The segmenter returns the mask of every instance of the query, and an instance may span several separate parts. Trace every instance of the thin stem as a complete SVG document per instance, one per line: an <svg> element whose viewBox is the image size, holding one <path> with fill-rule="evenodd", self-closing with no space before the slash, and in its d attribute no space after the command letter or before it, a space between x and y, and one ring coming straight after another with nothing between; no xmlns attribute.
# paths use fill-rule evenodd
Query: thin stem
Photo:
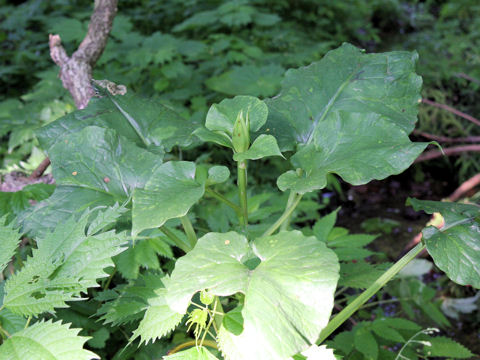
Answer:
<svg viewBox="0 0 480 360"><path fill-rule="evenodd" d="M188 244L186 243L174 234L171 230L164 226L163 225L160 229L163 233L175 243L175 245L187 253L193 248Z"/></svg>
<svg viewBox="0 0 480 360"><path fill-rule="evenodd" d="M108 278L103 287L103 290L107 290L108 289L113 278L116 273L117 269L115 267L114 269Z"/></svg>
<svg viewBox="0 0 480 360"><path fill-rule="evenodd" d="M237 184L239 192L239 198L242 211L242 225L246 228L248 224L248 218L247 195L247 160L239 161L237 163L238 176L237 174Z"/></svg>
<svg viewBox="0 0 480 360"><path fill-rule="evenodd" d="M289 217L292 213L299 203L303 195L299 194L297 194L297 196L292 205L288 208L286 208L284 212L277 221L273 224L266 230L262 236L268 236L274 233L282 224L285 220L289 218Z"/></svg>
<svg viewBox="0 0 480 360"><path fill-rule="evenodd" d="M0 333L3 333L7 338L11 337L11 336L0 324Z"/></svg>
<svg viewBox="0 0 480 360"><path fill-rule="evenodd" d="M210 319L208 324L205 329L204 333L200 342L200 346L204 345L203 344L208 331L214 321L215 317L214 315L210 314ZM214 302L213 313L215 313L217 304L217 301Z"/></svg>
<svg viewBox="0 0 480 360"><path fill-rule="evenodd" d="M371 302L360 307L359 309L363 309L375 306L380 305L391 303L395 303L403 301L411 301L414 299L412 298L402 298L400 299L392 299L376 301Z"/></svg>
<svg viewBox="0 0 480 360"><path fill-rule="evenodd" d="M197 237L195 231L191 222L187 215L185 215L180 218L184 230L187 236L187 238L192 249L196 245L197 241Z"/></svg>
<svg viewBox="0 0 480 360"><path fill-rule="evenodd" d="M320 344L341 325L354 313L363 305L402 269L422 251L425 247L424 243L419 243L411 250L393 265L383 274L368 288L332 319L323 330L317 343Z"/></svg>
<svg viewBox="0 0 480 360"><path fill-rule="evenodd" d="M286 208L290 208L292 205L296 197L296 193L294 191L290 191L290 193L287 202ZM288 216L284 223L281 225L280 229L281 231L287 229L290 223L290 216Z"/></svg>
<svg viewBox="0 0 480 360"><path fill-rule="evenodd" d="M29 316L24 327L25 330L29 325L31 321L32 317L33 316Z"/></svg>
<svg viewBox="0 0 480 360"><path fill-rule="evenodd" d="M177 346L167 353L170 355L178 352L183 349L188 347L195 346L196 344L196 340L192 340L185 342ZM203 345L208 346L215 349L218 349L216 342L211 340L205 340L203 344Z"/></svg>
<svg viewBox="0 0 480 360"><path fill-rule="evenodd" d="M205 191L206 193L213 197L229 206L236 212L238 216L242 216L242 208L239 206L235 204L222 195L215 191L207 187L206 186Z"/></svg>

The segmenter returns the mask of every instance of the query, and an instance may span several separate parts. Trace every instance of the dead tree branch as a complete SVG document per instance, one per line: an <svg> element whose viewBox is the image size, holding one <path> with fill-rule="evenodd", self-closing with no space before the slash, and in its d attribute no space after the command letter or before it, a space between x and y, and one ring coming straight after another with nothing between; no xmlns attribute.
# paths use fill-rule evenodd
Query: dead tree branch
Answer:
<svg viewBox="0 0 480 360"><path fill-rule="evenodd" d="M86 36L81 43L76 51L69 58L62 45L60 36L50 34L49 39L50 55L52 59L60 68L59 78L61 78L63 85L71 94L78 109L82 109L86 107L94 92L91 85L93 67L100 57L106 45L113 23L117 10L117 0L96 0L94 11L91 17ZM32 180L40 178L51 162L47 157L33 172L29 178Z"/></svg>
<svg viewBox="0 0 480 360"><path fill-rule="evenodd" d="M417 158L413 163L417 163L433 159L440 157L444 155L449 156L459 155L465 152L480 152L480 144L475 144L471 145L461 145L443 149L443 153L439 150L431 150L424 153Z"/></svg>
<svg viewBox="0 0 480 360"><path fill-rule="evenodd" d="M428 99L423 98L422 101L423 103L439 108L450 112L467 120L479 126L480 126L480 120L479 120L472 116L462 112L450 106L443 104L437 103Z"/></svg>
<svg viewBox="0 0 480 360"><path fill-rule="evenodd" d="M92 72L93 67L102 54L107 42L117 10L117 0L96 0L94 11L91 17L87 33L77 50L69 58L61 43L61 39L59 35L49 35L50 54L52 59L60 68L60 77L64 86L71 94L78 109L82 109L86 107L90 99L94 93L91 86Z"/></svg>

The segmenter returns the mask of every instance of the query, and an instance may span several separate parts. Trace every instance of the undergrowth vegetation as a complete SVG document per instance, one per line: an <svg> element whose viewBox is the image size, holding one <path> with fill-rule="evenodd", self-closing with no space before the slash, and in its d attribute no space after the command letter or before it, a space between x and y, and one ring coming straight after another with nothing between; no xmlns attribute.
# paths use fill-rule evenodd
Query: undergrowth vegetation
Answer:
<svg viewBox="0 0 480 360"><path fill-rule="evenodd" d="M96 94L84 110L76 110L48 58L47 32L59 33L68 50L73 50L83 38L91 11L89 2L33 1L0 7L1 69L0 125L2 172L11 176L12 170L30 173L48 154L55 183L37 183L12 193L0 193L0 359L222 359L419 359L432 358L467 359L476 355L448 335L457 318L474 312L479 299L473 290L480 288L480 213L478 205L410 199L407 205L435 216L423 231L422 241L398 260L371 249L372 241L381 241L386 224L371 222L364 225L378 234L355 234L335 224L342 213L329 204L332 191L341 198L346 185L360 185L404 172L431 143L413 141L408 137L414 129L444 136L479 135L471 123L420 104L422 97L456 106L469 113L478 112L478 31L480 7L473 2L326 2L230 1L128 1L121 3L108 44L93 76L127 86L126 94L111 93L102 81L92 81ZM457 171L455 182L479 171L478 155L464 155L455 162L440 160L434 165ZM456 297L438 296L440 288L447 286ZM415 257L426 250L434 262ZM432 169L424 165L416 174Z"/></svg>

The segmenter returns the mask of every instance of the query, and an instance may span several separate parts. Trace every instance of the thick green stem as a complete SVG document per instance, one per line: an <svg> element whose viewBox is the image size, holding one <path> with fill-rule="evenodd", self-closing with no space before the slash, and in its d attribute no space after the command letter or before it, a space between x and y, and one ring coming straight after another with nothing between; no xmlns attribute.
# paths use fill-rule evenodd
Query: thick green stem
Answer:
<svg viewBox="0 0 480 360"><path fill-rule="evenodd" d="M237 168L238 172L237 177L237 184L239 192L239 198L242 211L242 225L246 228L248 224L248 217L247 196L247 161L237 161Z"/></svg>
<svg viewBox="0 0 480 360"><path fill-rule="evenodd" d="M287 209L291 207L296 198L296 194L294 191L290 191L290 193L287 201L286 208ZM282 224L280 228L281 231L287 229L290 223L290 216L287 217L287 218Z"/></svg>
<svg viewBox="0 0 480 360"><path fill-rule="evenodd" d="M197 237L195 231L191 222L187 215L185 215L180 218L184 230L187 236L187 238L189 242L190 247L193 249L197 242Z"/></svg>
<svg viewBox="0 0 480 360"><path fill-rule="evenodd" d="M352 302L347 306L330 321L321 333L317 344L320 344L331 334L376 293L402 269L422 251L425 247L424 243L419 243L411 250L400 259L382 275L369 287Z"/></svg>
<svg viewBox="0 0 480 360"><path fill-rule="evenodd" d="M160 229L164 234L174 242L177 247L181 249L186 253L187 253L194 248L189 246L191 245L187 243L182 240L174 234L171 230L164 226L163 225Z"/></svg>
<svg viewBox="0 0 480 360"><path fill-rule="evenodd" d="M229 200L222 195L215 191L207 187L206 186L205 191L206 193L211 196L231 207L237 214L239 217L242 216L242 208Z"/></svg>
<svg viewBox="0 0 480 360"><path fill-rule="evenodd" d="M274 233L282 224L282 223L288 219L299 203L303 195L299 194L297 194L297 195L291 206L285 209L284 213L281 215L279 219L266 230L262 236L268 236Z"/></svg>

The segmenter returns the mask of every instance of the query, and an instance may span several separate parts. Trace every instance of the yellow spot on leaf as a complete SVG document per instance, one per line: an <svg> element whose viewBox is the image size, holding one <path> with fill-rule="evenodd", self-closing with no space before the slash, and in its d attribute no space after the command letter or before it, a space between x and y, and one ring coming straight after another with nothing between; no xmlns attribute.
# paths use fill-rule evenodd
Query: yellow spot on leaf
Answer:
<svg viewBox="0 0 480 360"><path fill-rule="evenodd" d="M229 245L230 244L230 240L225 240L224 244L225 242L225 245Z"/></svg>
<svg viewBox="0 0 480 360"><path fill-rule="evenodd" d="M73 171L72 174L74 176L75 176L79 173L77 171Z"/></svg>

